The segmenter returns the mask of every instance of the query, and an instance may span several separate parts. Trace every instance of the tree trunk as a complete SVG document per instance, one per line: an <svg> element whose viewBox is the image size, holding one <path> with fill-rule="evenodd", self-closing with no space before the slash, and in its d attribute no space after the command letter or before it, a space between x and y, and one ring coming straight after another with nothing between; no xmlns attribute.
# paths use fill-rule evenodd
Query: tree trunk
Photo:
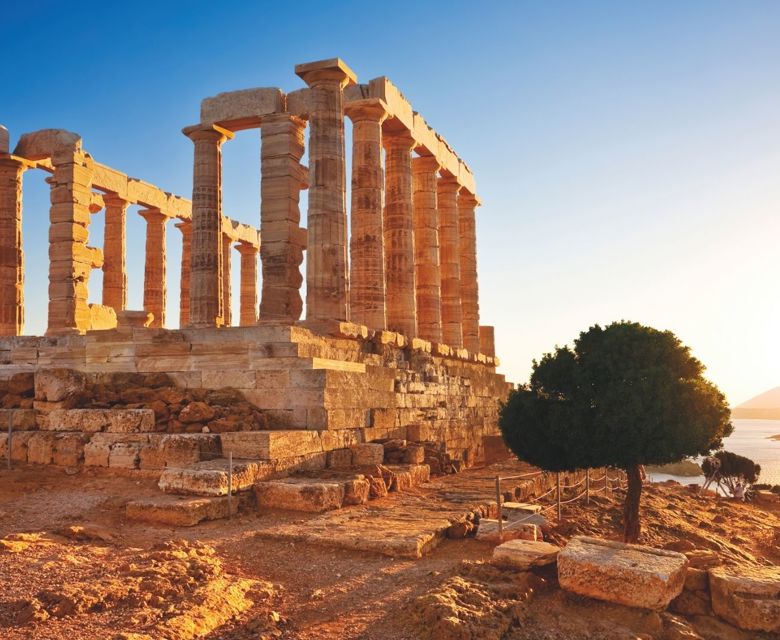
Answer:
<svg viewBox="0 0 780 640"><path fill-rule="evenodd" d="M624 541L628 543L634 543L638 541L641 529L640 518L640 502L642 487L642 478L640 469L640 465L633 465L626 468L628 483L628 488L624 504Z"/></svg>

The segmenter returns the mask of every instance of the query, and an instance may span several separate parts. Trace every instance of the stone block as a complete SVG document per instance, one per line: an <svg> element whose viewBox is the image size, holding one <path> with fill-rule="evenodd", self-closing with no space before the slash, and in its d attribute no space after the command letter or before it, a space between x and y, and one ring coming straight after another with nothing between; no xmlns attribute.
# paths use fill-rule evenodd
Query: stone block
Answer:
<svg viewBox="0 0 780 640"><path fill-rule="evenodd" d="M86 390L87 382L84 374L75 370L59 368L61 369L39 369L35 375L35 398L40 401L57 402L67 399Z"/></svg>
<svg viewBox="0 0 780 640"><path fill-rule="evenodd" d="M117 442L111 446L108 458L108 467L127 469L138 469L140 458L141 443L133 442Z"/></svg>
<svg viewBox="0 0 780 640"><path fill-rule="evenodd" d="M54 445L54 434L39 432L34 432L27 445L27 462L37 464L51 464L53 459ZM13 437L12 439L12 447L13 445Z"/></svg>
<svg viewBox="0 0 780 640"><path fill-rule="evenodd" d="M382 465L384 461L384 445L377 443L364 443L351 446L350 449L352 453L352 465L359 466Z"/></svg>
<svg viewBox="0 0 780 640"><path fill-rule="evenodd" d="M370 485L368 480L361 476L344 482L344 491L343 506L364 504L369 501Z"/></svg>
<svg viewBox="0 0 780 640"><path fill-rule="evenodd" d="M93 438L84 445L84 466L108 467L111 443L98 438Z"/></svg>
<svg viewBox="0 0 780 640"><path fill-rule="evenodd" d="M720 567L709 570L712 607L715 613L720 617L741 629L774 633L780 633L780 567L751 567L742 565L738 567Z"/></svg>
<svg viewBox="0 0 780 640"><path fill-rule="evenodd" d="M304 430L271 430L265 431L232 432L220 434L222 450L225 454L232 452L235 458L253 458L263 460L271 460L322 452L322 444L319 432Z"/></svg>
<svg viewBox="0 0 780 640"><path fill-rule="evenodd" d="M226 497L216 498L172 496L162 496L129 502L126 507L127 517L131 519L158 524L173 526L193 526L205 520L211 520L225 518L229 516L229 505L233 514L238 513L239 499L233 499L230 503Z"/></svg>
<svg viewBox="0 0 780 640"><path fill-rule="evenodd" d="M84 461L84 450L85 444L89 437L84 434L75 434L67 433L57 435L54 441L53 458L53 463L58 466L74 467L82 465Z"/></svg>
<svg viewBox="0 0 780 640"><path fill-rule="evenodd" d="M336 449L327 452L327 468L340 469L352 467L352 450L345 448L343 449Z"/></svg>
<svg viewBox="0 0 780 640"><path fill-rule="evenodd" d="M262 117L271 114L285 111L284 96L281 90L276 88L255 88L221 93L216 96L205 98L201 103L201 122L205 124L218 124L232 130L237 130L259 126Z"/></svg>
<svg viewBox="0 0 780 640"><path fill-rule="evenodd" d="M150 409L57 409L48 414L46 429L57 431L78 431L90 433L102 432L115 433L143 433L155 431L155 418L154 411Z"/></svg>
<svg viewBox="0 0 780 640"><path fill-rule="evenodd" d="M534 567L544 566L555 563L558 554L560 550L558 546L545 542L537 540L514 539L500 544L494 549L492 563L498 565L526 571Z"/></svg>
<svg viewBox="0 0 780 640"><path fill-rule="evenodd" d="M501 534L499 536L498 520L490 518L481 518L478 527L476 537L479 540L492 543L500 543L507 541L519 539L519 540L536 541L541 539L540 525L522 522L503 522Z"/></svg>
<svg viewBox="0 0 780 640"><path fill-rule="evenodd" d="M21 432L17 433L13 433L11 440L11 457L12 461L22 462L26 462L28 458L28 448L30 439L35 435L35 432Z"/></svg>
<svg viewBox="0 0 780 640"><path fill-rule="evenodd" d="M558 556L558 577L561 588L585 596L622 605L653 610L663 610L682 592L688 562L684 555L676 552L656 549L647 546L627 544L581 536L571 539Z"/></svg>
<svg viewBox="0 0 780 640"><path fill-rule="evenodd" d="M256 497L259 508L288 510L308 512L321 512L341 508L345 495L345 487L343 482L300 478L286 478L278 480L257 482L254 487Z"/></svg>
<svg viewBox="0 0 780 640"><path fill-rule="evenodd" d="M419 445L408 445L405 449L403 455L403 462L409 464L422 464L425 460L425 450L423 446Z"/></svg>
<svg viewBox="0 0 780 640"><path fill-rule="evenodd" d="M224 496L228 494L229 465L227 459L220 458L210 461L206 461L182 468L170 467L166 468L161 475L158 485L161 490L167 493L200 495L205 496ZM254 461L240 460L234 460L232 472L232 488L234 492L248 490L256 480L260 469L260 464Z"/></svg>
<svg viewBox="0 0 780 640"><path fill-rule="evenodd" d="M30 431L38 429L36 418L36 413L34 409L0 409L0 430L6 430L10 419L12 423L12 427L14 431Z"/></svg>

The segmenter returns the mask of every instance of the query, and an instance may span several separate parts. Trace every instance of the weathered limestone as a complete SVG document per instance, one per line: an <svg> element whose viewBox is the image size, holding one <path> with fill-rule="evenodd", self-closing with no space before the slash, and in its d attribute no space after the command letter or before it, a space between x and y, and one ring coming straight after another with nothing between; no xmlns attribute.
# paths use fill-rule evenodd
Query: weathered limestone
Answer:
<svg viewBox="0 0 780 640"><path fill-rule="evenodd" d="M492 562L499 566L504 566L525 571L529 570L533 567L545 566L555 562L560 550L558 546L546 542L533 540L514 539L500 544L494 549Z"/></svg>
<svg viewBox="0 0 780 640"><path fill-rule="evenodd" d="M434 342L442 342L441 301L441 279L439 233L439 218L437 206L437 173L440 167L434 156L424 156L412 159L414 211L414 242L417 320L417 333L421 338Z"/></svg>
<svg viewBox="0 0 780 640"><path fill-rule="evenodd" d="M665 609L674 598L681 594L684 587L687 559L683 554L639 545L632 545L582 536L571 539L558 556L558 576L560 586L564 589L584 596L628 606L656 610Z"/></svg>
<svg viewBox="0 0 780 640"><path fill-rule="evenodd" d="M303 308L303 303L300 292L302 277L300 270L305 244L300 228L299 198L301 189L305 187L308 181L306 168L299 163L304 151L304 121L290 114L277 114L264 117L261 132L261 239L260 255L262 263L262 295L260 305L260 318L264 320L276 319L294 322L299 319Z"/></svg>
<svg viewBox="0 0 780 640"><path fill-rule="evenodd" d="M475 208L479 205L478 199L472 194L462 189L457 200L459 237L461 297L463 346L470 352L475 353L479 352L480 344L477 269L476 226Z"/></svg>
<svg viewBox="0 0 780 640"><path fill-rule="evenodd" d="M780 567L743 567L719 568L709 569L709 583L711 594L712 608L717 615L740 628L753 631L780 632Z"/></svg>
<svg viewBox="0 0 780 640"><path fill-rule="evenodd" d="M103 281L102 301L103 305L114 308L117 312L127 309L126 237L126 212L129 203L115 194L108 193L103 196L105 207Z"/></svg>
<svg viewBox="0 0 780 640"><path fill-rule="evenodd" d="M165 495L157 497L132 501L127 504L126 513L128 518L135 520L173 526L194 526L205 520L221 519L238 512L239 504L238 500L229 501L227 497L190 497Z"/></svg>
<svg viewBox="0 0 780 640"><path fill-rule="evenodd" d="M345 160L343 90L345 86L356 81L355 74L339 58L295 66L295 71L310 88L310 111L309 115L310 137L309 153L310 171L307 259L307 320L348 320L347 305L347 227L345 193Z"/></svg>
<svg viewBox="0 0 780 640"><path fill-rule="evenodd" d="M24 271L22 236L22 176L26 166L22 161L7 155L7 129L0 127L4 142L0 149L0 336L10 336L21 335L24 322L24 299L23 295Z"/></svg>
<svg viewBox="0 0 780 640"><path fill-rule="evenodd" d="M217 126L198 125L184 129L184 133L194 142L195 150L193 181L191 266L190 277L190 307L189 320L191 325L197 327L220 326L223 317L222 282L222 188L221 145L226 139L234 137L232 133Z"/></svg>
<svg viewBox="0 0 780 640"><path fill-rule="evenodd" d="M222 241L222 326L232 326L232 252L233 240L226 234L222 234Z"/></svg>
<svg viewBox="0 0 780 640"><path fill-rule="evenodd" d="M459 222L457 196L461 187L455 178L445 175L438 180L437 191L441 272L441 307L442 341L448 346L458 348L463 346L462 308L461 298Z"/></svg>
<svg viewBox="0 0 780 640"><path fill-rule="evenodd" d="M345 495L345 487L343 482L333 481L314 480L303 478L287 478L279 480L259 482L253 485L259 509L279 509L308 512L321 512L341 508Z"/></svg>
<svg viewBox="0 0 780 640"><path fill-rule="evenodd" d="M364 325L374 330L384 330L386 326L383 218L384 194L384 173L382 163L382 124L388 115L386 106L381 100L367 99L349 102L344 108L353 125L350 260L350 321Z"/></svg>
<svg viewBox="0 0 780 640"><path fill-rule="evenodd" d="M494 327L492 326L481 325L479 328L480 353L490 357L495 357L495 342Z"/></svg>
<svg viewBox="0 0 780 640"><path fill-rule="evenodd" d="M413 212L411 151L416 142L407 131L385 130L384 143L386 151L386 199L384 217L385 267L387 328L412 338L417 336L417 322L415 284L415 258Z"/></svg>
<svg viewBox="0 0 780 640"><path fill-rule="evenodd" d="M158 210L154 209L148 209L138 212L147 222L144 285L144 310L153 314L152 327L165 327L166 300L166 247L165 242L167 217Z"/></svg>
<svg viewBox="0 0 780 640"><path fill-rule="evenodd" d="M179 327L189 326L190 299L190 279L191 257L192 225L191 220L185 220L174 225L180 230L182 237L181 271L180 284L180 312Z"/></svg>
<svg viewBox="0 0 780 640"><path fill-rule="evenodd" d="M256 324L258 319L257 304L258 306L257 289L257 263L258 249L250 244L244 243L239 243L236 247L241 256L240 267L240 326L250 326Z"/></svg>

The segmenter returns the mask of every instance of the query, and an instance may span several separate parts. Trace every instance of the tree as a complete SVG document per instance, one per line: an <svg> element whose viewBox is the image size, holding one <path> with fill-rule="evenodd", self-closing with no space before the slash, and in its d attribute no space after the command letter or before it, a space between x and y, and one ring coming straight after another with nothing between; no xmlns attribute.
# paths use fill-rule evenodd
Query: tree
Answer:
<svg viewBox="0 0 780 640"><path fill-rule="evenodd" d="M530 383L513 391L501 411L499 424L506 443L518 457L546 470L559 471L611 466L625 469L628 479L628 489L624 505L624 539L628 542L636 541L640 533L639 511L642 485L640 465L671 463L688 456L704 455L721 446L722 439L732 432L729 408L724 396L715 385L703 377L704 367L672 332L659 330L622 320L603 328L597 325L580 334L573 347L560 347L534 362Z"/></svg>
<svg viewBox="0 0 780 640"><path fill-rule="evenodd" d="M719 451L714 454L720 464L716 467L710 458L705 458L702 463L702 469L706 477L710 477L717 472L716 480L723 483L728 489L732 496L735 496L737 483L744 485L752 485L756 483L761 471L761 467L751 459L726 451Z"/></svg>

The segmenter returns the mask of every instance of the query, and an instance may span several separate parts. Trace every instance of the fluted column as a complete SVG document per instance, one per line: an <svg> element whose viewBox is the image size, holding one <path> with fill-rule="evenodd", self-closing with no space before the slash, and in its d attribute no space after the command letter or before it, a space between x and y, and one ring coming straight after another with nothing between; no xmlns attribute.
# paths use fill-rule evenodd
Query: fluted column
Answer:
<svg viewBox="0 0 780 640"><path fill-rule="evenodd" d="M477 197L465 190L460 191L457 201L458 207L461 297L463 345L468 351L475 353L480 352L478 289L475 209L479 203Z"/></svg>
<svg viewBox="0 0 780 640"><path fill-rule="evenodd" d="M306 169L299 163L304 151L304 139L305 121L288 114L274 114L263 118L261 129L261 206L260 227L262 242L260 249L262 265L262 295L260 305L260 317L264 320L281 320L292 323L300 319L303 303L300 291L303 280L300 267L303 261L304 241L300 226L299 198L301 189L306 187ZM242 312L242 326L245 320Z"/></svg>
<svg viewBox="0 0 780 640"><path fill-rule="evenodd" d="M442 342L441 311L441 281L439 235L439 219L437 207L437 173L440 165L434 156L416 157L412 161L413 181L415 268L418 336L427 340L437 342Z"/></svg>
<svg viewBox="0 0 780 640"><path fill-rule="evenodd" d="M352 155L349 308L349 321L364 325L374 330L383 330L386 326L385 285L383 235L384 173L382 163L382 123L388 116L385 103L377 98L348 102L345 109L353 124L352 137L353 142Z"/></svg>
<svg viewBox="0 0 780 640"><path fill-rule="evenodd" d="M441 304L442 342L453 347L463 347L463 342L460 279L459 217L457 203L457 196L461 186L454 177L444 176L438 179L437 192L437 200L439 216L439 230L441 274Z"/></svg>
<svg viewBox="0 0 780 640"><path fill-rule="evenodd" d="M22 176L26 167L22 162L8 156L4 157L0 156L0 336L9 336L22 335L24 320L24 300L23 296L24 276L24 260L22 240ZM0 126L0 133L7 135L7 131ZM7 151L7 146L0 149L0 154Z"/></svg>
<svg viewBox="0 0 780 640"><path fill-rule="evenodd" d="M126 212L129 203L114 194L105 194L103 198L105 206L103 284L102 297L102 304L113 308L117 311L127 309L126 237Z"/></svg>
<svg viewBox="0 0 780 640"><path fill-rule="evenodd" d="M192 235L190 281L190 305L189 322L194 327L220 326L223 318L222 299L222 188L221 145L233 133L215 126L197 125L184 129L184 133L194 142L194 157L192 215Z"/></svg>
<svg viewBox="0 0 780 640"><path fill-rule="evenodd" d="M348 83L356 81L354 74L341 60L335 59L296 66L296 73L311 87L309 121L310 130L309 147L310 182L308 198L307 291L306 298L307 320L347 320L348 303L346 190L345 179L345 159L343 89Z"/></svg>
<svg viewBox="0 0 780 640"><path fill-rule="evenodd" d="M222 290L223 326L232 326L232 253L233 240L227 235L223 233L222 240Z"/></svg>
<svg viewBox="0 0 780 640"><path fill-rule="evenodd" d="M147 209L138 212L147 222L143 304L145 311L152 313L154 317L150 326L158 328L165 326L166 299L166 223L168 218L157 209Z"/></svg>
<svg viewBox="0 0 780 640"><path fill-rule="evenodd" d="M236 247L241 256L240 267L240 326L247 326L256 324L258 319L257 304L257 264L258 248L246 243L239 243Z"/></svg>
<svg viewBox="0 0 780 640"><path fill-rule="evenodd" d="M181 231L182 237L181 270L180 283L180 313L179 326L184 327L189 325L190 300L190 279L191 257L191 244L192 224L191 220L183 220L175 225Z"/></svg>
<svg viewBox="0 0 780 640"><path fill-rule="evenodd" d="M384 143L386 151L386 199L384 215L385 272L387 316L387 326L389 330L398 332L410 338L417 336L415 283L413 215L411 151L415 143L410 133L404 130L391 133L385 132Z"/></svg>

